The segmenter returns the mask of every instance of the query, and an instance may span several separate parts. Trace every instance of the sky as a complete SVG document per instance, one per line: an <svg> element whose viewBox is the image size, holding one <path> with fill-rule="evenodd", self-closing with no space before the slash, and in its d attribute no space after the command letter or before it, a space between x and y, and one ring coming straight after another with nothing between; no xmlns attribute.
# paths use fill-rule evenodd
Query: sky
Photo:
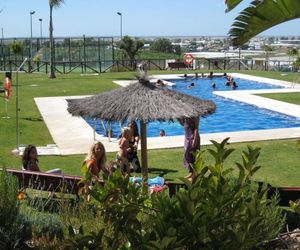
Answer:
<svg viewBox="0 0 300 250"><path fill-rule="evenodd" d="M225 13L225 7L224 0L140 0L112 0L108 1L94 0L65 0L64 4L53 12L54 32L54 37L83 36L119 36L121 31L120 24L120 17L116 12L122 12L122 30L123 36L127 35L135 37L150 36L222 36L227 34L234 19L242 9L247 6L250 1L243 1L246 2L229 13ZM0 14L0 28L3 28L3 37L30 37L30 11L36 11L32 18L32 29L33 37L40 37L40 24L42 23L42 30L43 36L48 36L49 16L49 9L48 0L0 0L0 9L4 9ZM277 26L261 34L262 35L279 36L296 36L300 35L299 29L300 25L300 18ZM42 22L38 20L41 18Z"/></svg>

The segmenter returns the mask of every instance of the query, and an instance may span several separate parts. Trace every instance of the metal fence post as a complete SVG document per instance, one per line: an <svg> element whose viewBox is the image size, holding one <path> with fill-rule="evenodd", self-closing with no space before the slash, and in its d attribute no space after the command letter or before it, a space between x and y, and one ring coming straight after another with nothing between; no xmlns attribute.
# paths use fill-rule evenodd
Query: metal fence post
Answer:
<svg viewBox="0 0 300 250"><path fill-rule="evenodd" d="M69 38L68 46L69 58L69 70L71 70L71 63L72 59L71 56L72 58L71 51L71 38Z"/></svg>
<svg viewBox="0 0 300 250"><path fill-rule="evenodd" d="M98 57L99 69L99 73L101 73L101 64L100 49L100 41L99 36L97 40L97 45Z"/></svg>
<svg viewBox="0 0 300 250"><path fill-rule="evenodd" d="M83 64L84 68L83 66L84 69L85 74L86 72L86 42L85 35L83 35L83 56L84 66Z"/></svg>

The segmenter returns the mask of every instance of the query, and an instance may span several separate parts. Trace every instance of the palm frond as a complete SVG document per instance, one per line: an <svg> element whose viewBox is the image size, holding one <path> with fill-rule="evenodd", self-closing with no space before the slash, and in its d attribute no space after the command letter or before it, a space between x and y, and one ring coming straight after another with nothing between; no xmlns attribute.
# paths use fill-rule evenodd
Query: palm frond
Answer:
<svg viewBox="0 0 300 250"><path fill-rule="evenodd" d="M64 0L49 0L49 5L54 7L55 8L59 8L64 2Z"/></svg>
<svg viewBox="0 0 300 250"><path fill-rule="evenodd" d="M242 0L225 0L225 3L227 6L226 12L228 12L235 8L241 1L242 3Z"/></svg>
<svg viewBox="0 0 300 250"><path fill-rule="evenodd" d="M266 30L281 23L288 21L293 19L300 18L300 0L256 0L251 2L250 6L242 11L239 16L235 18L235 22L233 23L229 33L233 46L239 46L243 44L253 37ZM231 1L233 2L241 2L236 0Z"/></svg>

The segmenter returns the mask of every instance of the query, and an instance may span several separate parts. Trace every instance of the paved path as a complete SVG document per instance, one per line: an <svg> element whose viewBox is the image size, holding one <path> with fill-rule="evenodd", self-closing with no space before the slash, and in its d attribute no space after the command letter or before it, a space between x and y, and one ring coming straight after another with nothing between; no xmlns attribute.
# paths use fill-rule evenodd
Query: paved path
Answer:
<svg viewBox="0 0 300 250"><path fill-rule="evenodd" d="M60 155L82 154L86 154L90 146L94 142L94 132L92 127L87 124L83 118L79 117L74 117L69 114L67 110L67 103L66 99L77 98L81 98L84 96L61 96L59 97L51 97L35 98L35 101L59 151ZM226 98L229 98L245 102L297 117L300 117L300 109L299 105L290 104L253 95L258 93L291 92L300 92L300 86L296 86L296 88L290 89L235 91L217 91L213 94L221 95ZM257 130L253 131L232 132L228 132L205 134L201 134L201 144L204 145L210 144L210 140L220 141L227 137L230 137L230 142L246 142L264 140L292 138L300 138L300 128L289 128L287 129ZM148 149L171 148L183 147L183 136L167 136L165 137L155 137L147 138ZM270 79L239 74L231 74L235 77L248 79L281 85L287 87L291 86L290 82L279 81ZM115 138L109 143L108 138L96 134L95 138L104 143L107 152L114 152L118 151L118 143ZM181 75L159 75L154 77L156 80L160 78L170 80L181 77ZM122 87L130 83L130 81L117 81Z"/></svg>

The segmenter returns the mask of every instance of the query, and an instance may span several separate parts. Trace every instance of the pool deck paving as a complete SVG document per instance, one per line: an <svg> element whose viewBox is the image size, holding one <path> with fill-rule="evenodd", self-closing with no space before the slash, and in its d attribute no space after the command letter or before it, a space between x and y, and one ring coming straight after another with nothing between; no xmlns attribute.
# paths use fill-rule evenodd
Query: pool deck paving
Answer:
<svg viewBox="0 0 300 250"><path fill-rule="evenodd" d="M94 132L93 128L81 117L73 117L67 110L67 99L80 98L85 96L60 96L58 97L38 97L34 99L50 133L57 147L55 154L67 155L78 154L86 154L89 148L95 140L100 140L104 145L107 152L118 152L118 142L115 138L111 140ZM265 78L233 73L233 77L276 84L287 88L281 89L230 91L215 91L214 94L224 97L244 102L261 107L292 116L300 118L300 106L270 99L254 95L260 93L296 92L300 92L300 85L292 86L291 82L281 81ZM211 144L210 140L222 141L225 137L230 137L230 142L247 142L265 140L300 138L300 127L292 128L261 130L201 134L201 145L206 145ZM183 140L184 136L167 136L163 137L147 137L147 149L176 148L183 147ZM182 78L182 75L155 75L152 79L163 79L170 83L172 79ZM125 86L134 81L114 81L121 86Z"/></svg>

